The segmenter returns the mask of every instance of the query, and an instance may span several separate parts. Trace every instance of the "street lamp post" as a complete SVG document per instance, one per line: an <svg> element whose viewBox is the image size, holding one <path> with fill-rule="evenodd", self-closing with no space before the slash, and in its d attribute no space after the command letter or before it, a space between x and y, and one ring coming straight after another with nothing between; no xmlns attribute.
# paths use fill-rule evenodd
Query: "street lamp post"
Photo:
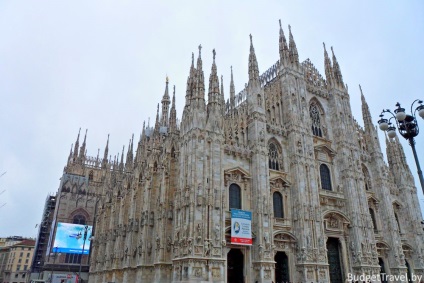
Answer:
<svg viewBox="0 0 424 283"><path fill-rule="evenodd" d="M405 108L401 107L400 103L395 104L397 108L392 112L388 109L382 111L380 115L380 120L378 121L379 127L382 131L386 131L389 138L394 138L396 135L396 127L400 134L407 140L412 149L417 169L421 187L424 194L424 180L423 176L416 151L414 138L418 135L419 129L416 117L417 112L420 117L424 119L424 108L423 101L417 99L412 103L411 108L411 114L405 114ZM384 113L389 113L393 116L388 119L384 118ZM419 105L414 110L413 108L416 101ZM395 124L391 123L394 118Z"/></svg>
<svg viewBox="0 0 424 283"><path fill-rule="evenodd" d="M54 247L54 252L52 258L53 256L53 264L51 269L50 278L50 282L53 282L54 267L55 263L57 257L61 255L56 253L58 252L57 251L58 247Z"/></svg>
<svg viewBox="0 0 424 283"><path fill-rule="evenodd" d="M79 270L78 277L78 282L81 282L81 276L82 258L84 253L85 243L86 241L89 228L89 227L87 224L84 228L83 243L83 247L81 255ZM81 232L79 232L76 238L79 239L83 236L82 235Z"/></svg>

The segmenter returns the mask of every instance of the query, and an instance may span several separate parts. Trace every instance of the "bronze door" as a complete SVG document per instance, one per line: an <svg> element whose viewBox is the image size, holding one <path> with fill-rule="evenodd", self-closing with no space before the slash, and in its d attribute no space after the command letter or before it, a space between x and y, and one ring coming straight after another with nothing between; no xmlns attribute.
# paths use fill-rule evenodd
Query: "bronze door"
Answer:
<svg viewBox="0 0 424 283"><path fill-rule="evenodd" d="M330 282L333 283L343 283L344 281L342 277L342 272L340 247L339 246L339 242L337 238L328 238L327 245L327 253L329 268L330 278Z"/></svg>

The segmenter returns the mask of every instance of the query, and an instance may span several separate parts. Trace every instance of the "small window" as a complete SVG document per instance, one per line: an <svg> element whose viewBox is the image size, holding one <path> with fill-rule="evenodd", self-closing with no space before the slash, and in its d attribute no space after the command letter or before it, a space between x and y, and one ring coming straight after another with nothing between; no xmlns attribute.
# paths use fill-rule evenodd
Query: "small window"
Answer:
<svg viewBox="0 0 424 283"><path fill-rule="evenodd" d="M332 190L331 181L330 171L327 165L323 164L321 164L320 167L321 186L322 189L327 190Z"/></svg>
<svg viewBox="0 0 424 283"><path fill-rule="evenodd" d="M84 225L86 224L86 220L84 216L79 214L77 216L76 214L73 218L73 224L79 224Z"/></svg>
<svg viewBox="0 0 424 283"><path fill-rule="evenodd" d="M241 190L239 186L235 184L231 184L229 190L229 208L232 209L241 209Z"/></svg>
<svg viewBox="0 0 424 283"><path fill-rule="evenodd" d="M93 181L94 177L94 173L92 169L89 174L89 181Z"/></svg>
<svg viewBox="0 0 424 283"><path fill-rule="evenodd" d="M30 253L27 253L27 257L30 257Z"/></svg>
<svg viewBox="0 0 424 283"><path fill-rule="evenodd" d="M23 252L20 252L20 257L23 257Z"/></svg>
<svg viewBox="0 0 424 283"><path fill-rule="evenodd" d="M282 195L278 192L274 192L273 195L273 201L274 217L279 218L284 218L283 204L283 200Z"/></svg>
<svg viewBox="0 0 424 283"><path fill-rule="evenodd" d="M26 271L28 267L27 265L24 265L24 271Z"/></svg>
<svg viewBox="0 0 424 283"><path fill-rule="evenodd" d="M80 254L72 254L66 253L65 259L65 263L69 263L78 264L82 261L81 260L82 255Z"/></svg>
<svg viewBox="0 0 424 283"><path fill-rule="evenodd" d="M17 271L19 271L21 267L21 265L17 265Z"/></svg>

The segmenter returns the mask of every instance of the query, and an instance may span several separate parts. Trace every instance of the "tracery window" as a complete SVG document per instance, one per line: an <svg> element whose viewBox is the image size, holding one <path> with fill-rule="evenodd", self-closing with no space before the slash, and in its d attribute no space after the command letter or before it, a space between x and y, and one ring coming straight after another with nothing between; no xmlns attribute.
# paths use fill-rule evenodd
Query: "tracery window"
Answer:
<svg viewBox="0 0 424 283"><path fill-rule="evenodd" d="M84 225L86 224L86 220L85 216L81 215L82 214L78 214L74 216L73 219L73 224L80 224Z"/></svg>
<svg viewBox="0 0 424 283"><path fill-rule="evenodd" d="M280 157L278 148L276 144L272 142L269 144L268 151L269 149L269 169L276 170L280 170L280 166L281 167L279 163Z"/></svg>
<svg viewBox="0 0 424 283"><path fill-rule="evenodd" d="M239 186L235 184L231 184L229 190L229 208L232 209L241 209L241 190Z"/></svg>
<svg viewBox="0 0 424 283"><path fill-rule="evenodd" d="M330 171L327 165L323 164L321 164L320 167L321 186L322 189L327 190L332 190L331 180Z"/></svg>
<svg viewBox="0 0 424 283"><path fill-rule="evenodd" d="M91 170L89 174L89 181L92 181L94 177L94 175L93 170Z"/></svg>
<svg viewBox="0 0 424 283"><path fill-rule="evenodd" d="M309 111L312 122L312 129L313 135L317 136L322 137L322 133L320 115L321 115L318 107L315 103L311 103Z"/></svg>
<svg viewBox="0 0 424 283"><path fill-rule="evenodd" d="M273 203L274 217L279 218L284 218L283 204L283 200L282 195L278 192L274 192L273 195Z"/></svg>

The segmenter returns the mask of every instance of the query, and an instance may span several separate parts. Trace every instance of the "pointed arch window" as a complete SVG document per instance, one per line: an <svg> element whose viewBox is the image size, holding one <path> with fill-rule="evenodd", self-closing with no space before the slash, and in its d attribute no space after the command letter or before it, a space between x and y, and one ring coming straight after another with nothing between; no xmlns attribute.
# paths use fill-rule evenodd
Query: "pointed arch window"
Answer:
<svg viewBox="0 0 424 283"><path fill-rule="evenodd" d="M81 215L82 214L78 214L74 216L73 219L73 224L79 224L84 225L86 224L86 220L85 216Z"/></svg>
<svg viewBox="0 0 424 283"><path fill-rule="evenodd" d="M373 226L375 232L376 230L377 232L377 226L375 214L374 210L371 208L369 208L369 211Z"/></svg>
<svg viewBox="0 0 424 283"><path fill-rule="evenodd" d="M280 170L281 166L280 165L280 155L279 150L277 146L274 142L270 142L268 147L269 159L269 169L276 170Z"/></svg>
<svg viewBox="0 0 424 283"><path fill-rule="evenodd" d="M311 103L309 111L310 113L310 117L312 121L312 131L314 136L317 136L322 137L322 128L320 116L321 114L318 107L316 103Z"/></svg>
<svg viewBox="0 0 424 283"><path fill-rule="evenodd" d="M89 181L93 181L94 177L94 173L92 169L89 174Z"/></svg>
<svg viewBox="0 0 424 283"><path fill-rule="evenodd" d="M231 184L229 190L229 208L232 209L241 209L241 190L239 186L235 184Z"/></svg>
<svg viewBox="0 0 424 283"><path fill-rule="evenodd" d="M327 165L323 164L321 164L320 167L320 168L321 188L325 190L332 190L331 180L331 176L330 171Z"/></svg>
<svg viewBox="0 0 424 283"><path fill-rule="evenodd" d="M273 195L273 203L274 217L279 218L284 218L283 203L283 199L282 195L278 192L274 192Z"/></svg>

